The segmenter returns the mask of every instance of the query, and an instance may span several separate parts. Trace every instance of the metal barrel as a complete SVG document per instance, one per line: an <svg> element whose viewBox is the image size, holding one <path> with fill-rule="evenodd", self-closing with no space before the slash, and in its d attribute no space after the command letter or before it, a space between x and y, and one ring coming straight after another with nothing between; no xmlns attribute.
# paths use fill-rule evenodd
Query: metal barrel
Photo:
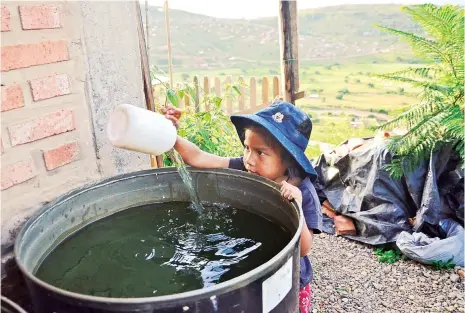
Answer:
<svg viewBox="0 0 465 313"><path fill-rule="evenodd" d="M190 169L200 200L216 203L224 203L243 208L270 220L290 231L293 235L288 244L270 260L258 267L242 275L216 285L187 292L164 296L140 298L112 298L91 296L63 290L38 279L33 275L43 259L63 240L86 225L122 210L142 205L175 201L189 201L189 194L175 168L163 168L120 175L76 189L59 197L54 201L45 205L37 214L27 221L17 238L15 246L15 255L17 263L27 282L36 313L92 313L123 312L166 313L185 312L208 313L212 312L229 313L298 313L300 254L300 233L303 223L302 213L296 204L283 199L277 184L258 176L238 171L223 169L206 170Z"/></svg>
<svg viewBox="0 0 465 313"><path fill-rule="evenodd" d="M28 313L23 309L19 306L19 305L7 298L3 296L1 296L1 313Z"/></svg>

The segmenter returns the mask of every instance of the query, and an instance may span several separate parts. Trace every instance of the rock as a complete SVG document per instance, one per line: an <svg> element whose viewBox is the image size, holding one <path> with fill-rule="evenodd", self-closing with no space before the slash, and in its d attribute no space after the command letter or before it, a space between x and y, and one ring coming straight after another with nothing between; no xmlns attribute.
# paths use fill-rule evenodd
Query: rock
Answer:
<svg viewBox="0 0 465 313"><path fill-rule="evenodd" d="M465 303L464 299L465 279L456 284L449 279L452 273L458 275L461 269L457 269L457 273L434 271L431 267L412 261L402 260L394 264L379 263L373 255L373 248L353 241L346 238L332 235L316 235L314 241L311 257L314 270L314 279L312 283L313 295L313 304L311 313L366 313L370 312L379 313L448 313L451 308L453 313L465 313L463 309ZM351 255L350 261L346 258Z"/></svg>
<svg viewBox="0 0 465 313"><path fill-rule="evenodd" d="M458 275L454 273L455 274L451 274L450 276L450 280L453 282L458 282L460 278L459 275Z"/></svg>
<svg viewBox="0 0 465 313"><path fill-rule="evenodd" d="M382 301L382 305L388 308L391 308L391 304L390 303L386 301Z"/></svg>
<svg viewBox="0 0 465 313"><path fill-rule="evenodd" d="M462 279L463 281L465 274L464 270L460 269L457 271L457 273L461 280Z"/></svg>
<svg viewBox="0 0 465 313"><path fill-rule="evenodd" d="M446 310L450 312L452 312L456 309L455 308L454 306L450 306L446 307Z"/></svg>

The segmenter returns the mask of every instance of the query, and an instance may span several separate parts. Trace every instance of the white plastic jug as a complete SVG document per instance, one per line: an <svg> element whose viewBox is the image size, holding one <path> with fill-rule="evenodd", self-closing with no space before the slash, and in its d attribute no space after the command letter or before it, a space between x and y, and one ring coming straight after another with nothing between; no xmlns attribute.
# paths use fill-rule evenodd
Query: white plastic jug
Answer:
<svg viewBox="0 0 465 313"><path fill-rule="evenodd" d="M110 141L114 146L121 148L155 155L159 155L170 150L174 146L177 137L177 133L176 129L170 120L166 119L163 115L128 104L120 104L110 115L107 127L107 134Z"/></svg>

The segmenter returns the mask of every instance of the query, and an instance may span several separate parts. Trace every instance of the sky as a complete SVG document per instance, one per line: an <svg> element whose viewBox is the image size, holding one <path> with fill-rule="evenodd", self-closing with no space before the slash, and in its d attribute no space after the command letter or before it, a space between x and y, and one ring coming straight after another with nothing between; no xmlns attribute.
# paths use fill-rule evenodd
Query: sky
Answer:
<svg viewBox="0 0 465 313"><path fill-rule="evenodd" d="M223 18L244 18L249 19L272 16L277 16L278 12L278 0L168 0L169 7L173 9L177 9L200 14ZM463 5L464 0L434 0L424 1L418 0L323 0L297 0L297 9L305 9L329 6L351 4L389 4L393 3L398 4L417 4L427 2L437 4L459 4ZM164 0L148 0L149 5L159 6L163 6ZM145 0L140 0L143 4Z"/></svg>

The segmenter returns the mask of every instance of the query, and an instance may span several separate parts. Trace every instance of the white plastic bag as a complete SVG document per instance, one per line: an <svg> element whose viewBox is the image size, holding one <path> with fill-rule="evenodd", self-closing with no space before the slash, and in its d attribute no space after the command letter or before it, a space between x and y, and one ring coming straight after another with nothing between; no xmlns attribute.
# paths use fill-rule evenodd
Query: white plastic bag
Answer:
<svg viewBox="0 0 465 313"><path fill-rule="evenodd" d="M446 262L452 258L452 263L459 266L464 266L464 228L453 219L445 219L440 221L439 225L443 231L447 234L445 239L435 238L431 238L422 233L415 233L411 234L407 232L401 232L396 241L396 244L402 253L409 258L425 264L431 264L435 261L441 261Z"/></svg>

